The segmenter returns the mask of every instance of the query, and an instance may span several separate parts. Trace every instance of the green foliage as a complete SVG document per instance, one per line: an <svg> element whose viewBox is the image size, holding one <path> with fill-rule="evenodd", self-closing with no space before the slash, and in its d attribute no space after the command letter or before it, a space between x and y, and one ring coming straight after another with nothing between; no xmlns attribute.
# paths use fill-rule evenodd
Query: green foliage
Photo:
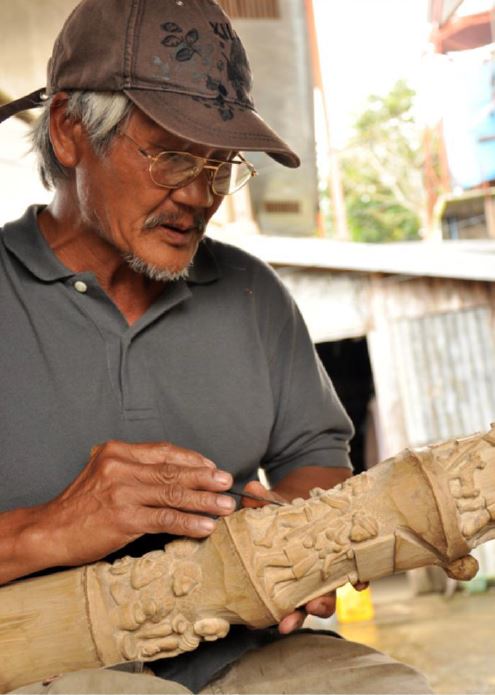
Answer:
<svg viewBox="0 0 495 695"><path fill-rule="evenodd" d="M418 239L425 207L425 196L422 171L423 165L419 132L413 116L414 92L403 80L397 82L388 95L384 96L371 95L368 99L367 108L357 119L354 126L355 134L341 160L341 166L349 229L353 241L382 242Z"/></svg>

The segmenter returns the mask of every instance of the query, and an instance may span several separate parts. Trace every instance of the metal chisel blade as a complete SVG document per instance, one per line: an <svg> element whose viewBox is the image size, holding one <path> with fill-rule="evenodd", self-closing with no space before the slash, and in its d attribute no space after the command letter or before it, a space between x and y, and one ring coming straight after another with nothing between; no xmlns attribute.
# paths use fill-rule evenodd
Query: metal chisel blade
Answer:
<svg viewBox="0 0 495 695"><path fill-rule="evenodd" d="M239 490L235 488L231 488L228 492L230 494L254 500L277 505L280 506L285 506L288 502L278 500L272 497L264 497L251 493Z"/></svg>

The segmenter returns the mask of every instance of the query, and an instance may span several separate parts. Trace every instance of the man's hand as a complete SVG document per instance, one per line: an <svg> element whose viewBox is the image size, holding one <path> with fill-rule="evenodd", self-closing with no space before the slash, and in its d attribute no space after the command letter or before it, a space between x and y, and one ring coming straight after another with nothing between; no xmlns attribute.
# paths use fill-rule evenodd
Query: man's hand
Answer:
<svg viewBox="0 0 495 695"><path fill-rule="evenodd" d="M235 502L231 496L217 493L228 491L232 484L232 475L217 469L214 463L195 452L166 443L131 444L119 441L112 441L93 448L88 463L71 485L53 501L39 507L35 526L31 534L34 543L42 543L47 559L47 566L75 566L95 561L120 548L144 534L165 533L196 538L208 536L214 530L216 523L210 516L228 515L235 509Z"/></svg>
<svg viewBox="0 0 495 695"><path fill-rule="evenodd" d="M320 597L314 599L306 604L303 609L299 609L284 617L279 624L278 629L281 634L288 634L301 628L307 616L312 615L322 618L329 618L334 614L336 607L336 592L334 591Z"/></svg>

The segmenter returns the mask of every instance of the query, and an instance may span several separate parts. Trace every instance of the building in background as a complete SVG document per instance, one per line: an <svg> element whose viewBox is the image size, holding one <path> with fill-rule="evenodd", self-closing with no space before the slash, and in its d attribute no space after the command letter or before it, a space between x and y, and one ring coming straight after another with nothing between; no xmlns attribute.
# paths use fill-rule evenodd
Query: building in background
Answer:
<svg viewBox="0 0 495 695"><path fill-rule="evenodd" d="M437 92L441 100L441 114L440 145L446 156L439 160L443 192L439 199L437 209L441 224L443 238L458 239L495 237L495 128L495 65L494 4L492 0L430 0L429 17L433 27L431 39L442 66Z"/></svg>
<svg viewBox="0 0 495 695"><path fill-rule="evenodd" d="M358 436L350 449L357 472L407 447L423 445L488 429L495 415L495 241L489 240L469 245L465 242L409 242L381 244L343 243L326 239L286 238L282 240L262 235L238 237L237 244L268 262L274 267L299 305L321 358L354 422Z"/></svg>
<svg viewBox="0 0 495 695"><path fill-rule="evenodd" d="M219 0L233 20L235 27L247 49L254 75L254 97L257 108L270 125L283 137L300 156L302 164L298 170L292 170L281 167L264 155L251 153L250 157L259 171L259 176L255 178L250 186L254 215L262 233L290 235L314 235L317 223L318 194L313 105L313 86L305 1L300 0Z"/></svg>

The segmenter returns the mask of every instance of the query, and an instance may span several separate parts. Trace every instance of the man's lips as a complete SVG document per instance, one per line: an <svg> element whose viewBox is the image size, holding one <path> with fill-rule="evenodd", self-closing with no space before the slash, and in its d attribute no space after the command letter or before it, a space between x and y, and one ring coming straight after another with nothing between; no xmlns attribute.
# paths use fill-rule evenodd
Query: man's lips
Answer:
<svg viewBox="0 0 495 695"><path fill-rule="evenodd" d="M184 228L176 226L166 225L160 225L159 229L161 230L167 242L175 246L187 246L190 242L192 237L199 235L199 230L195 227L190 227Z"/></svg>

